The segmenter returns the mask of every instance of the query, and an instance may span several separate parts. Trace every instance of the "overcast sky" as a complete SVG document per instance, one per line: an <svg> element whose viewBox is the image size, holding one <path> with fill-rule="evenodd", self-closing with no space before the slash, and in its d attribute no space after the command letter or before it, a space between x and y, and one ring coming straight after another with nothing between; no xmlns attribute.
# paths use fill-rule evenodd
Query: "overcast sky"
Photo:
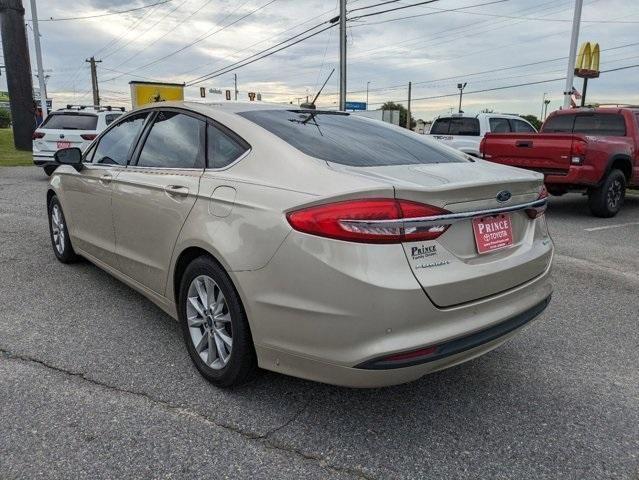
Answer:
<svg viewBox="0 0 639 480"><path fill-rule="evenodd" d="M348 100L365 101L366 84L370 81L369 108L376 108L387 99L406 103L407 81L413 81L413 116L428 119L457 107L457 82L467 82L463 108L469 112L489 108L504 112L540 114L543 93L547 92L553 110L561 103L562 81L480 93L471 92L504 86L560 78L565 75L574 0L504 0L440 0L433 3L348 22ZM48 89L57 107L69 102L91 103L89 66L84 60L93 55L102 60L98 68L102 100L115 105L130 105L129 81L146 79L185 83L238 61L327 20L338 14L338 0L173 0L162 5L118 15L82 20L40 22L44 65L50 76ZM236 72L241 99L250 91L261 92L265 101L288 102L314 93L338 62L338 31L335 27L272 56L187 89L187 98L197 98L200 87L230 89ZM639 64L639 3L635 0L584 0L580 41L598 41L602 47L601 70ZM77 0L73 2L54 0L37 0L40 20L93 15L151 4L159 0ZM639 67L605 74L589 83L588 100L594 102L639 103ZM318 103L324 106L336 105L337 69ZM416 3L421 0L405 0L378 7L351 12L350 17ZM383 0L350 0L349 10L379 3ZM28 30L33 65L35 61L32 30ZM0 77L0 89L6 90L6 78ZM29 0L23 0L30 19ZM536 62L528 67L507 68ZM581 78L574 85L581 91Z"/></svg>

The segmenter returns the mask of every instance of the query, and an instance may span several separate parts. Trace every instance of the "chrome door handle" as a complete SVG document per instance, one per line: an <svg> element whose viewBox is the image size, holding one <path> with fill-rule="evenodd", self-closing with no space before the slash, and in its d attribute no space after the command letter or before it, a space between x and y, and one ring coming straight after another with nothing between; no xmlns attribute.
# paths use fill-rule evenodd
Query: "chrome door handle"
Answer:
<svg viewBox="0 0 639 480"><path fill-rule="evenodd" d="M165 190L169 195L173 196L177 196L184 197L188 196L189 190L187 187L176 185L169 185L165 187Z"/></svg>
<svg viewBox="0 0 639 480"><path fill-rule="evenodd" d="M100 177L99 181L104 184L110 184L113 179L113 176L109 174L105 174Z"/></svg>

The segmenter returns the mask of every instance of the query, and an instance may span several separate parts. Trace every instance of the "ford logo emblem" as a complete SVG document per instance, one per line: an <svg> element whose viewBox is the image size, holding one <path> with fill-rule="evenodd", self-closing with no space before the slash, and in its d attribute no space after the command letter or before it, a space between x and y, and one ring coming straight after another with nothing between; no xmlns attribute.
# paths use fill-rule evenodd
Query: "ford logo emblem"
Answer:
<svg viewBox="0 0 639 480"><path fill-rule="evenodd" d="M505 190L499 192L496 197L497 201L503 203L503 202L507 202L511 197L512 195L510 191Z"/></svg>

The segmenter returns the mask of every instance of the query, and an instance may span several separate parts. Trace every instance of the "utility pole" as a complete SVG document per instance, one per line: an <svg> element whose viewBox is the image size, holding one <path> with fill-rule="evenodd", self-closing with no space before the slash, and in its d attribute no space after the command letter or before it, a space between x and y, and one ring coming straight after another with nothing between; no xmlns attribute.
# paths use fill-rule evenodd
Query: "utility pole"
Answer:
<svg viewBox="0 0 639 480"><path fill-rule="evenodd" d="M93 106L100 106L100 100L98 83L96 63L100 63L102 60L96 60L93 56L89 59L84 61L90 63L91 74L93 97Z"/></svg>
<svg viewBox="0 0 639 480"><path fill-rule="evenodd" d="M459 104L458 113L463 113L462 108L462 101L463 91L467 84L466 82L464 83L458 83L457 86L460 91Z"/></svg>
<svg viewBox="0 0 639 480"><path fill-rule="evenodd" d="M234 74L234 98L236 102L238 98L237 78L237 74Z"/></svg>
<svg viewBox="0 0 639 480"><path fill-rule="evenodd" d="M412 82L409 82L408 87L407 116L406 123L406 127L409 131L411 128L411 104L412 86Z"/></svg>
<svg viewBox="0 0 639 480"><path fill-rule="evenodd" d="M347 47L346 43L347 39L346 30L346 6L347 0L340 0L340 14L339 18L340 42L339 41L340 49L340 64L339 87L339 110L344 111L346 107L347 73L346 71L347 55Z"/></svg>
<svg viewBox="0 0 639 480"><path fill-rule="evenodd" d="M32 78L24 15L25 11L21 0L0 0L0 28L10 102L15 148L21 150L32 150L32 135L35 128L35 115L33 97L33 89Z"/></svg>
<svg viewBox="0 0 639 480"><path fill-rule="evenodd" d="M566 78L566 82L564 92L564 108L568 108L571 103L571 97L573 85L575 64L577 52L577 46L579 34L583 0L575 0L575 6L573 20L571 39L570 46L568 66Z"/></svg>
<svg viewBox="0 0 639 480"><path fill-rule="evenodd" d="M369 87L371 82L369 81L367 81L366 88L366 110L368 110L369 96Z"/></svg>
<svg viewBox="0 0 639 480"><path fill-rule="evenodd" d="M547 112L548 106L551 101L550 99L546 99L544 102L544 109L543 118L544 122L547 116Z"/></svg>
<svg viewBox="0 0 639 480"><path fill-rule="evenodd" d="M547 93L545 92L544 91L542 98L541 110L539 119L543 119L544 110L546 97Z"/></svg>
<svg viewBox="0 0 639 480"><path fill-rule="evenodd" d="M47 117L48 113L46 87L42 59L39 28L37 11L36 0L30 0L31 8L31 13L35 47L36 53L36 60L40 92L40 101L43 121Z"/></svg>

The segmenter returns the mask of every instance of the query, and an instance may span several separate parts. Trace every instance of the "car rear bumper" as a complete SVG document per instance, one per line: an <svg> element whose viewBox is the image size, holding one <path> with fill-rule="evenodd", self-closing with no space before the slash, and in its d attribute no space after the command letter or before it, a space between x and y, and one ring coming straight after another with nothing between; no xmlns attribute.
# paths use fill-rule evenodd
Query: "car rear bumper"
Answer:
<svg viewBox="0 0 639 480"><path fill-rule="evenodd" d="M534 310L549 299L552 289L549 280L551 260L543 273L518 286L489 297L446 308L439 308L432 303L412 273L401 245L368 245L357 248L347 242L332 241L292 232L269 263L260 270L231 273L247 312L260 366L266 369L325 383L356 387L376 387L408 382L431 372L464 362L491 350L510 338L543 309ZM382 357L441 344L444 355L413 365L374 369L365 368Z"/></svg>
<svg viewBox="0 0 639 480"><path fill-rule="evenodd" d="M601 174L601 170L597 169L591 165L572 165L565 174L559 175L555 175L549 174L545 175L545 183L551 184L574 185L595 186L600 180Z"/></svg>
<svg viewBox="0 0 639 480"><path fill-rule="evenodd" d="M42 167L46 166L50 166L57 165L57 164L54 159L53 155L49 156L43 155L35 155L34 153L33 157L33 161L34 165Z"/></svg>

